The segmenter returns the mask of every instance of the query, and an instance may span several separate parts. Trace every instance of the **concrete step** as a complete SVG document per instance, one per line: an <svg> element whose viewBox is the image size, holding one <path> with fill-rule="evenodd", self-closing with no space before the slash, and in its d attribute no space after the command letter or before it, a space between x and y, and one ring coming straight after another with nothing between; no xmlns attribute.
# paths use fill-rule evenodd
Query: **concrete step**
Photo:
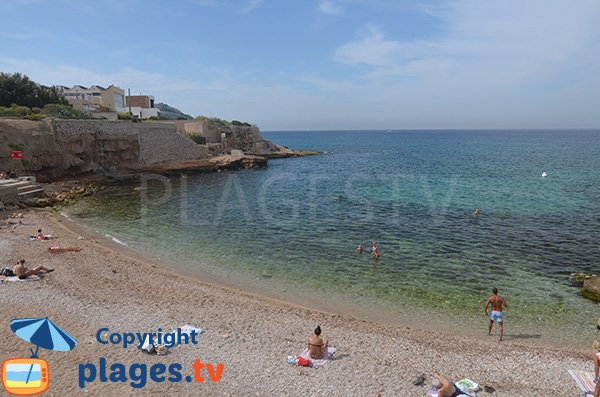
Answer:
<svg viewBox="0 0 600 397"><path fill-rule="evenodd" d="M28 186L31 185L31 182L27 181L9 180L10 181L0 184L0 188L16 188L24 186Z"/></svg>
<svg viewBox="0 0 600 397"><path fill-rule="evenodd" d="M44 189L38 187L37 189L25 191L26 192L19 192L18 194L19 200L23 200L27 198L39 197L43 197L44 193Z"/></svg>
<svg viewBox="0 0 600 397"><path fill-rule="evenodd" d="M28 193L26 192L37 190L41 188L40 186L35 184L30 184L32 185L24 186L17 188L17 191L19 194L24 193Z"/></svg>

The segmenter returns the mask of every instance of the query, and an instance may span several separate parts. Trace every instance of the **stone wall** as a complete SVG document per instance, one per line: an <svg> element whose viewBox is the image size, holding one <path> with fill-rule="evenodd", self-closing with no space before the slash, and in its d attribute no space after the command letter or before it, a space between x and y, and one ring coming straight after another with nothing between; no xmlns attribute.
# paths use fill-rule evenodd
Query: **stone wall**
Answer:
<svg viewBox="0 0 600 397"><path fill-rule="evenodd" d="M176 125L165 123L139 123L137 125L141 148L140 159L140 164L154 164L169 161L178 161L190 159L199 159L211 157L206 145L199 145L190 139L177 133Z"/></svg>
<svg viewBox="0 0 600 397"><path fill-rule="evenodd" d="M73 120L53 120L52 125L55 141L59 148L59 154L55 166L60 170L64 170L69 174L81 174L92 173L115 174L138 162L140 157L140 144L137 130L132 122L124 121Z"/></svg>

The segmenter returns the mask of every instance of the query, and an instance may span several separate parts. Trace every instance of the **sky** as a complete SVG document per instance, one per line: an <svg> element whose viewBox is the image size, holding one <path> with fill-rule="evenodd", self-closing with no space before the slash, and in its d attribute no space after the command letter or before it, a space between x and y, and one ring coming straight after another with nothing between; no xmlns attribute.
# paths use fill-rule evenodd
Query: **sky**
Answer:
<svg viewBox="0 0 600 397"><path fill-rule="evenodd" d="M264 130L516 128L600 128L600 0L591 0L233 0L5 0L2 5L0 29L0 72L19 72L44 85L116 85L133 94L153 95L157 101L166 103L194 116L200 115L251 122Z"/></svg>

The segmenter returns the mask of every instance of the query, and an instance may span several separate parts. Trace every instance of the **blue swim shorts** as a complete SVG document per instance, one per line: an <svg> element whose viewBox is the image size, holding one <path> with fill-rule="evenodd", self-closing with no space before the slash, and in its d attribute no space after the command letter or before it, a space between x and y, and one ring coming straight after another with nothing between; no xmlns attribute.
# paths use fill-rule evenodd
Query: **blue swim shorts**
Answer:
<svg viewBox="0 0 600 397"><path fill-rule="evenodd" d="M499 311L491 311L490 315L490 319L491 321L495 321L499 323L503 323L503 319L504 313Z"/></svg>

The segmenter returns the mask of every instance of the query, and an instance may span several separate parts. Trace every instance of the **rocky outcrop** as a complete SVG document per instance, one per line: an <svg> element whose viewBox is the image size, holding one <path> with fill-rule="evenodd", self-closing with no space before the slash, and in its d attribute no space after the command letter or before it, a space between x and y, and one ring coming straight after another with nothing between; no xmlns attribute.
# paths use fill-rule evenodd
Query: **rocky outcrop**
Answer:
<svg viewBox="0 0 600 397"><path fill-rule="evenodd" d="M239 156L223 155L205 159L167 162L158 164L138 166L131 169L131 171L138 173L170 174L193 173L199 173L223 170L232 170L265 167L267 164L267 158L262 156L247 156L249 155Z"/></svg>
<svg viewBox="0 0 600 397"><path fill-rule="evenodd" d="M592 300L600 302L600 277L596 276L591 277L586 279L583 284L582 293L583 297Z"/></svg>
<svg viewBox="0 0 600 397"><path fill-rule="evenodd" d="M279 158L300 157L316 155L323 154L319 151L303 150L292 150L286 147L279 145L275 144L270 152L266 153L267 157L272 159Z"/></svg>

